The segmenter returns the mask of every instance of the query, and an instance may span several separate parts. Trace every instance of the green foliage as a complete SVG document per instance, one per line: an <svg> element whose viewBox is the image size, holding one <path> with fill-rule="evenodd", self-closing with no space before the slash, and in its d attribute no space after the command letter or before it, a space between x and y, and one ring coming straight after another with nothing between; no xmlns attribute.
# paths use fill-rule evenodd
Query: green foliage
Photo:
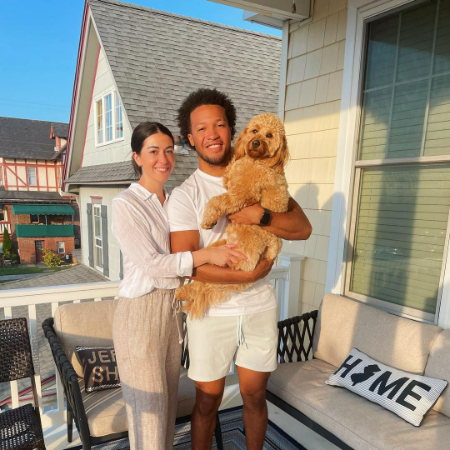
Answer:
<svg viewBox="0 0 450 450"><path fill-rule="evenodd" d="M46 265L51 267L56 266L61 266L64 262L61 256L60 256L55 252L51 250L46 248L47 249L43 249L44 256L43 257L43 263Z"/></svg>
<svg viewBox="0 0 450 450"><path fill-rule="evenodd" d="M10 255L13 250L13 243L6 227L5 227L3 235L3 252L5 259L12 259L8 257Z"/></svg>

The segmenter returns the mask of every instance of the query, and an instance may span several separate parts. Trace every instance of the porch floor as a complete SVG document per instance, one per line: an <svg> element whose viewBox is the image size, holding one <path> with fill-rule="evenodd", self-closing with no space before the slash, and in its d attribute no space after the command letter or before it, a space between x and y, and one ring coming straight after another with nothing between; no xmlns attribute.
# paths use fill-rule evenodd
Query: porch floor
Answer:
<svg viewBox="0 0 450 450"><path fill-rule="evenodd" d="M304 446L307 450L338 450L338 447L332 444L287 414L272 403L268 402L269 419L289 435ZM48 428L45 433L46 450L64 450L81 444L77 431L74 427L73 438L73 442L68 444L66 438L66 426ZM220 409L226 409L242 405L242 399L239 393L238 384L225 387L224 399L222 403Z"/></svg>

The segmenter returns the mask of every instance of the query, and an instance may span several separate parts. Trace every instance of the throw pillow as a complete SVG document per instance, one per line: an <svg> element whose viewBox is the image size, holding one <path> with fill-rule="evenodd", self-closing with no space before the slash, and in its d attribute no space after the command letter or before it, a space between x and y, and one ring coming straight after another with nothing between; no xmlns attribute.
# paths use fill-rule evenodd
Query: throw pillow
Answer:
<svg viewBox="0 0 450 450"><path fill-rule="evenodd" d="M85 388L85 392L91 392L113 388L120 387L120 381L116 359L115 352L113 347L76 347L76 351L83 369Z"/></svg>
<svg viewBox="0 0 450 450"><path fill-rule="evenodd" d="M419 426L424 416L433 406L447 385L447 381L409 373L390 367L372 359L353 347L348 356L338 370L325 382L330 385L343 387L393 412L415 426Z"/></svg>

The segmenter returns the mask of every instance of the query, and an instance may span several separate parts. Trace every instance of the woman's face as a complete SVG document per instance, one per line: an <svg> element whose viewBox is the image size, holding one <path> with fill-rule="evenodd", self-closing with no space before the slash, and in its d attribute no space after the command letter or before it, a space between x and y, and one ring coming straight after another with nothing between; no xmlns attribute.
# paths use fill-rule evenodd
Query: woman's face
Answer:
<svg viewBox="0 0 450 450"><path fill-rule="evenodd" d="M165 134L161 133L157 133L148 137L143 143L140 154L133 152L133 157L136 162L142 169L142 176L160 183L165 183L168 179L174 167L174 153L173 142L171 138Z"/></svg>

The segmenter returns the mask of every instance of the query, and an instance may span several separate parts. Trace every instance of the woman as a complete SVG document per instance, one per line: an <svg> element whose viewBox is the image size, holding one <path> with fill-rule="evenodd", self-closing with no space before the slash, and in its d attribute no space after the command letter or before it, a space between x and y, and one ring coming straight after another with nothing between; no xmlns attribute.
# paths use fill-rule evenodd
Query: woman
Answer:
<svg viewBox="0 0 450 450"><path fill-rule="evenodd" d="M113 337L127 414L131 450L172 449L177 405L177 395L181 356L181 320L178 301L174 298L174 291L180 284L179 277L190 276L194 267L207 263L224 266L246 256L226 245L212 249L170 254L169 226L165 209L168 197L163 187L174 167L174 141L171 132L160 123L145 122L137 126L132 135L133 164L140 177L139 183L134 183L127 189L116 196L113 201L113 233L119 243L123 255L124 275L119 292L120 299L114 317Z"/></svg>

